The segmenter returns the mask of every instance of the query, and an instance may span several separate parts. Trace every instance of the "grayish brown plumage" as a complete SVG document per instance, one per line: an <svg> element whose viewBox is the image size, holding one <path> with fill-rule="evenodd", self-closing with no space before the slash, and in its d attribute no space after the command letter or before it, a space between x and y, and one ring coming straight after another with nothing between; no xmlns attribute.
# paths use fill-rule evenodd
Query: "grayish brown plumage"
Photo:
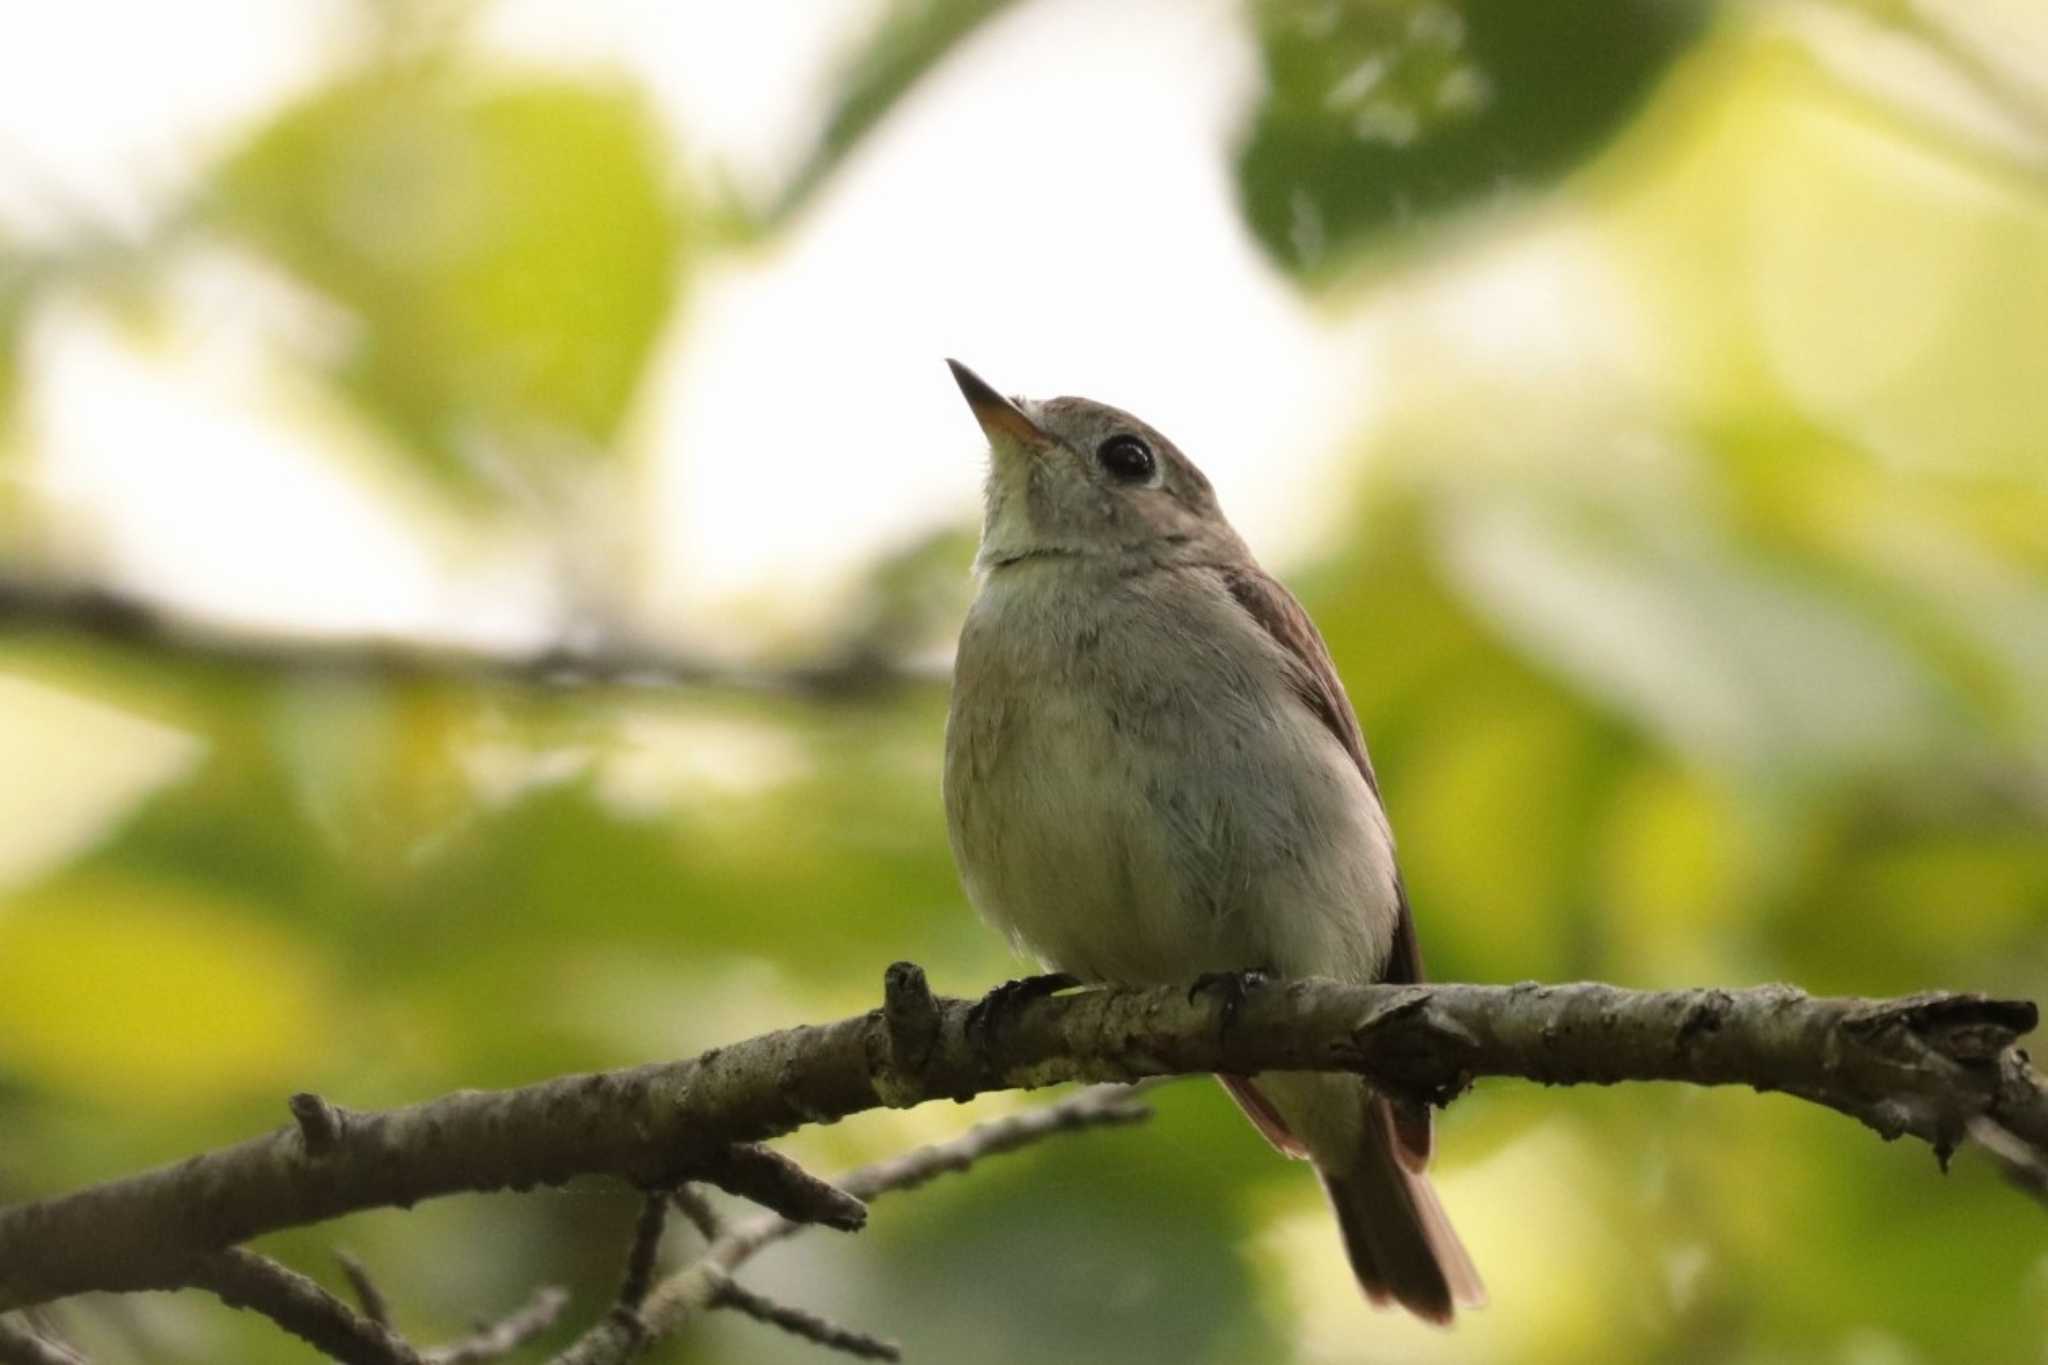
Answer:
<svg viewBox="0 0 2048 1365"><path fill-rule="evenodd" d="M1420 980L1420 957L1389 827L1356 719L1317 629L1287 590L1262 571L1223 515L1207 478L1158 432L1122 411L1083 399L1008 400L955 363L955 376L991 443L978 594L961 634L947 736L945 792L952 846L969 896L981 913L1049 966L1094 981L1151 985L1252 969L1361 982ZM1247 1115L1282 1152L1312 1160L1335 1208L1347 1253L1367 1295L1442 1324L1485 1292L1423 1173L1431 1148L1427 1110L1393 1104L1350 1075L1286 1072L1221 1078Z"/></svg>

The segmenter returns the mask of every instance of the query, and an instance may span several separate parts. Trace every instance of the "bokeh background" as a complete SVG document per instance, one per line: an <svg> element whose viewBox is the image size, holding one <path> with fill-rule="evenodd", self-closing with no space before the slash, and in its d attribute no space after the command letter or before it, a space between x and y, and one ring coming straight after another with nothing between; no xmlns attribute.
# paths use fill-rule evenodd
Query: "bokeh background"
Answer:
<svg viewBox="0 0 2048 1365"><path fill-rule="evenodd" d="M1592 977L1642 987L1793 981L1820 992L2048 991L2048 28L2039 0L899 0L73 0L0 16L0 1195L18 1198L124 1172L275 1125L297 1087L361 1107L659 1057L874 1003L885 963L910 956L961 995L1019 970L955 888L938 797L945 661L969 588L981 443L939 360L957 354L1008 391L1087 394L1139 411L1206 465L1241 529L1321 621L1373 743L1434 976L1482 981ZM1451 1336L1363 1309L1307 1172L1274 1159L1209 1085L1170 1087L1153 1126L1049 1146L880 1208L869 1233L784 1246L750 1271L760 1285L902 1339L920 1361L2004 1362L2048 1357L2048 1222L1969 1152L1953 1169L1785 1098L1667 1088L1556 1092L1492 1082L1444 1119L1439 1183L1495 1298ZM587 1321L614 1285L633 1200L599 1184L371 1214L266 1244L333 1283L330 1246L353 1247L427 1340L565 1281ZM104 1361L308 1360L275 1330L190 1294L67 1304L63 1326ZM802 1134L791 1148L826 1170L956 1131L973 1113L935 1105ZM744 1321L710 1320L656 1352L669 1362L809 1360L816 1351Z"/></svg>

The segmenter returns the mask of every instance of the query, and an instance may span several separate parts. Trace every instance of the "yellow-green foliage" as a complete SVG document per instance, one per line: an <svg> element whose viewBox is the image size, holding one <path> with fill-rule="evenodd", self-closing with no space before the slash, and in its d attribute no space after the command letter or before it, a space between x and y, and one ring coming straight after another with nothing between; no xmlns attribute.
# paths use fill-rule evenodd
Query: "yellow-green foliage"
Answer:
<svg viewBox="0 0 2048 1365"><path fill-rule="evenodd" d="M1269 79L1234 151L1248 229L1332 315L1375 312L1386 406L1352 444L1325 548L1281 570L1321 621L1373 745L1434 976L1481 980L1598 977L1637 987L1791 980L1817 991L2048 993L2048 95L1987 82L2034 149L1814 58L1798 22L1905 23L1900 6L1469 3L1247 6ZM0 809L0 1175L10 1198L113 1174L277 1124L297 1087L361 1107L655 1057L874 1004L887 962L916 958L945 992L972 993L1018 970L956 891L938 803L941 687L814 701L722 692L582 691L298 675L30 635L0 653L0 753L15 754ZM2021 1361L2040 1357L2042 1218L1967 1153L1945 1180L1927 1156L1780 1097L1651 1089L1541 1093L1494 1083L1452 1109L1439 1139L1445 1197L1493 1286L1496 1307L1451 1337L1362 1309L1304 1171L1275 1160L1210 1087L1170 1089L1154 1126L1051 1146L886 1208L863 1237L796 1243L756 1272L939 1361ZM720 232L637 94L619 80L513 71L454 49L352 71L264 119L206 182L204 228L282 272L347 320L318 371L390 430L392 450L492 517L512 467L566 488L613 455L651 351ZM583 1188L362 1217L276 1239L277 1251L323 1273L332 1243L365 1255L422 1338L451 1333L545 1279L572 1283L585 1317L610 1293L634 1200ZM896 8L783 206L809 194L902 93L1003 3ZM914 651L949 638L969 553L963 528L881 565L850 615L869 642ZM306 1359L293 1342L185 1302L151 1304L151 1359ZM1484 309L1451 304L1536 255L1572 288L1512 306L1555 311L1556 347L1490 347ZM794 1150L828 1169L954 1130L970 1115L943 1106L803 1133ZM722 1320L688 1334L665 1360L811 1359L810 1348ZM1359 140L1347 79L1432 112L1406 140ZM0 341L32 306L0 270Z"/></svg>

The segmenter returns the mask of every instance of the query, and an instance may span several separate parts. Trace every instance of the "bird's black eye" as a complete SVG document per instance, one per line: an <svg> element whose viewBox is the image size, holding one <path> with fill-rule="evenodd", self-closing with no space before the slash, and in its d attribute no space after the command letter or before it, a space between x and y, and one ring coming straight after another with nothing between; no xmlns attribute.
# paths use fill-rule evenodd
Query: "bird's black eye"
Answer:
<svg viewBox="0 0 2048 1365"><path fill-rule="evenodd" d="M1155 457L1144 441L1130 434L1118 434L1107 439L1096 449L1097 460L1105 471L1121 482L1138 483L1150 478L1155 468Z"/></svg>

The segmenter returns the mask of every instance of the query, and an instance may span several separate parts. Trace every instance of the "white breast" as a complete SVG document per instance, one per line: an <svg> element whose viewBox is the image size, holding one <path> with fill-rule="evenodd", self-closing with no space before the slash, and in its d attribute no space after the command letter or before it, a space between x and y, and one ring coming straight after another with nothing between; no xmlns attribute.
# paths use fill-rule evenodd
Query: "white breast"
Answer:
<svg viewBox="0 0 2048 1365"><path fill-rule="evenodd" d="M947 741L946 798L954 851L970 898L984 915L1051 966L1093 979L1156 983L1249 966L1369 981L1385 958L1395 917L1392 847L1379 804L1341 744L1287 687L1264 632L1208 576L1187 569L1110 582L1077 582L1069 564L1015 566L991 577L963 632Z"/></svg>

